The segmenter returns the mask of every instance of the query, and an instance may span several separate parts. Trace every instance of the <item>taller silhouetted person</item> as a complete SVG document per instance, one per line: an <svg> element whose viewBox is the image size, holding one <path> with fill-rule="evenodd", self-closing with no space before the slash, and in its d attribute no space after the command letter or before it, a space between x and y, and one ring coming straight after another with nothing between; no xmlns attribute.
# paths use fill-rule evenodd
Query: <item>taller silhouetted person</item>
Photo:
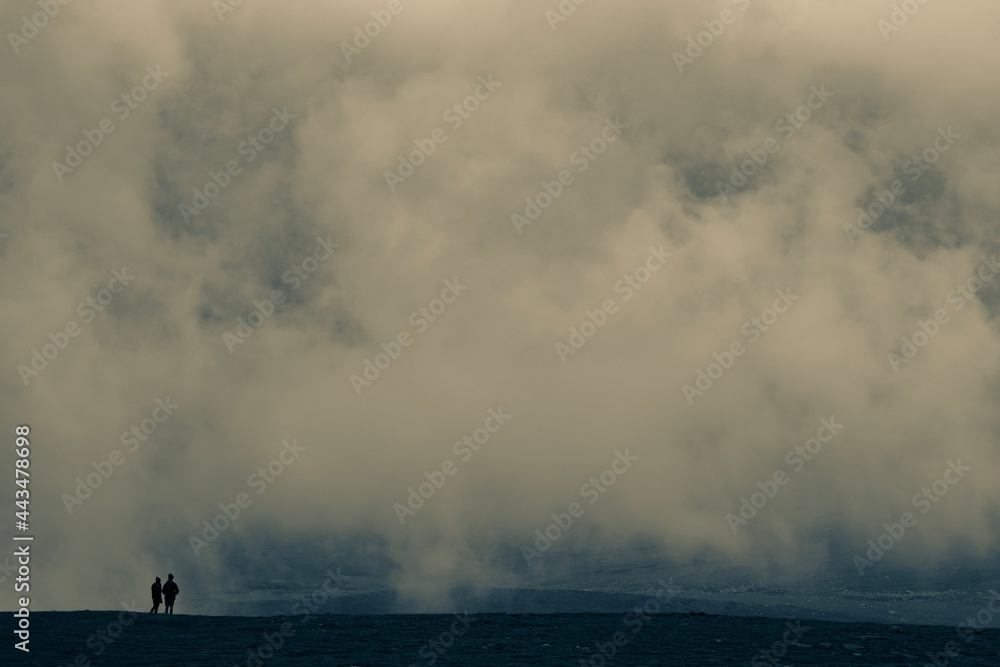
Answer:
<svg viewBox="0 0 1000 667"><path fill-rule="evenodd" d="M156 577L156 581L152 584L151 589L153 606L150 613L156 613L161 602L161 581L159 577Z"/></svg>
<svg viewBox="0 0 1000 667"><path fill-rule="evenodd" d="M173 580L174 576L173 574L168 574L168 581L163 585L162 589L165 605L165 613L173 614L173 609L175 597L179 594L179 588Z"/></svg>

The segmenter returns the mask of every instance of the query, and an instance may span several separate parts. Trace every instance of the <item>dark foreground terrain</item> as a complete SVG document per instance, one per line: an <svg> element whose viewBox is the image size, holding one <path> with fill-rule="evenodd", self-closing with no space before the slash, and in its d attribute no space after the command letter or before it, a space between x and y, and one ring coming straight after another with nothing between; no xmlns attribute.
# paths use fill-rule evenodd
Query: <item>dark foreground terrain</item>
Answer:
<svg viewBox="0 0 1000 667"><path fill-rule="evenodd" d="M644 617L631 614L469 615L427 615L242 617L174 616L85 611L32 613L30 655L13 649L11 617L5 613L3 665L153 665L174 666L197 665L478 665L741 665L754 664L809 665L932 665L929 654L940 654L938 665L1000 665L1000 630L987 630L964 638L953 627L824 622L677 614L656 614ZM764 650L782 654L771 661L763 655ZM944 662L948 648L959 653Z"/></svg>

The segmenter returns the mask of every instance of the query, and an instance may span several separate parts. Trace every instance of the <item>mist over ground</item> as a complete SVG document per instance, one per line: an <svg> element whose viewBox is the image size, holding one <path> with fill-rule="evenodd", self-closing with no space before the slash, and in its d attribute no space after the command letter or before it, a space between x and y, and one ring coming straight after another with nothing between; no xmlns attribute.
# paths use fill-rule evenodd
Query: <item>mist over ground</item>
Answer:
<svg viewBox="0 0 1000 667"><path fill-rule="evenodd" d="M866 582L887 567L947 568L993 562L997 554L1000 331L996 223L1000 207L995 34L1000 5L982 0L943 3L758 0L659 2L246 2L97 0L63 5L32 33L36 2L5 3L0 10L8 50L0 60L0 304L3 332L0 414L12 446L15 424L30 424L34 609L111 608L146 593L154 575L178 574L182 597L209 600L253 584L342 567L358 581L393 591L409 611L448 609L455 589L551 585L565 574L563 555L593 559L644 548L671 560L811 579L836 570ZM0 497L11 508L16 486L6 483ZM3 468L13 470L13 447L4 447Z"/></svg>

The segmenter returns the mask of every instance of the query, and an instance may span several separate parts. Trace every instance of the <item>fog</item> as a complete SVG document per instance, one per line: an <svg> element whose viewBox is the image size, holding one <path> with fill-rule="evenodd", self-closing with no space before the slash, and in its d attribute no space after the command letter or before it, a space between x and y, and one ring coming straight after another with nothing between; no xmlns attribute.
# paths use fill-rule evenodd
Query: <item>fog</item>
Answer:
<svg viewBox="0 0 1000 667"><path fill-rule="evenodd" d="M245 2L224 12L208 0L104 1L65 4L29 39L10 39L0 65L0 232L3 332L0 414L12 446L17 423L31 427L32 604L39 609L114 608L171 571L204 597L286 570L303 548L326 567L362 561L416 609L440 604L454 587L545 583L560 553L598 553L648 543L678 559L710 557L746 567L846 567L906 511L917 521L891 552L893 563L921 565L993 558L998 546L997 372L1000 356L996 221L1000 211L995 38L1000 6L983 0L923 4L892 32L893 2L765 1L582 3L561 22L557 2ZM534 559L522 550L576 501L583 513ZM206 525L242 492L249 501L231 525L199 548ZM0 26L20 36L35 3L5 3ZM85 499L76 488L117 450L123 460ZM823 419L843 426L809 457L785 456L818 434ZM959 461L970 470L951 474L933 503L913 500ZM774 494L740 525L741 499ZM392 20L364 42L372 15ZM15 489L9 475L0 497L11 508ZM859 227L859 206L879 214Z"/></svg>

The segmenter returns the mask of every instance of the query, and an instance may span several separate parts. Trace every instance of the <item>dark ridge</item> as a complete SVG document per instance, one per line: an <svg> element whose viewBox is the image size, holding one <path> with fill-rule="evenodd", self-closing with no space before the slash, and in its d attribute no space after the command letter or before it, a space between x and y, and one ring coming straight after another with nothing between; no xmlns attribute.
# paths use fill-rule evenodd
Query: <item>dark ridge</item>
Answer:
<svg viewBox="0 0 1000 667"><path fill-rule="evenodd" d="M742 664L853 665L924 665L935 655L943 664L1000 665L1000 630L963 631L947 626L916 626L715 616L697 612L688 614L516 614L440 615L311 615L259 617L130 614L116 611L32 612L30 654L4 648L13 657L4 664L31 665L201 666L266 665L481 665L695 665ZM12 637L12 615L5 614L5 636Z"/></svg>

